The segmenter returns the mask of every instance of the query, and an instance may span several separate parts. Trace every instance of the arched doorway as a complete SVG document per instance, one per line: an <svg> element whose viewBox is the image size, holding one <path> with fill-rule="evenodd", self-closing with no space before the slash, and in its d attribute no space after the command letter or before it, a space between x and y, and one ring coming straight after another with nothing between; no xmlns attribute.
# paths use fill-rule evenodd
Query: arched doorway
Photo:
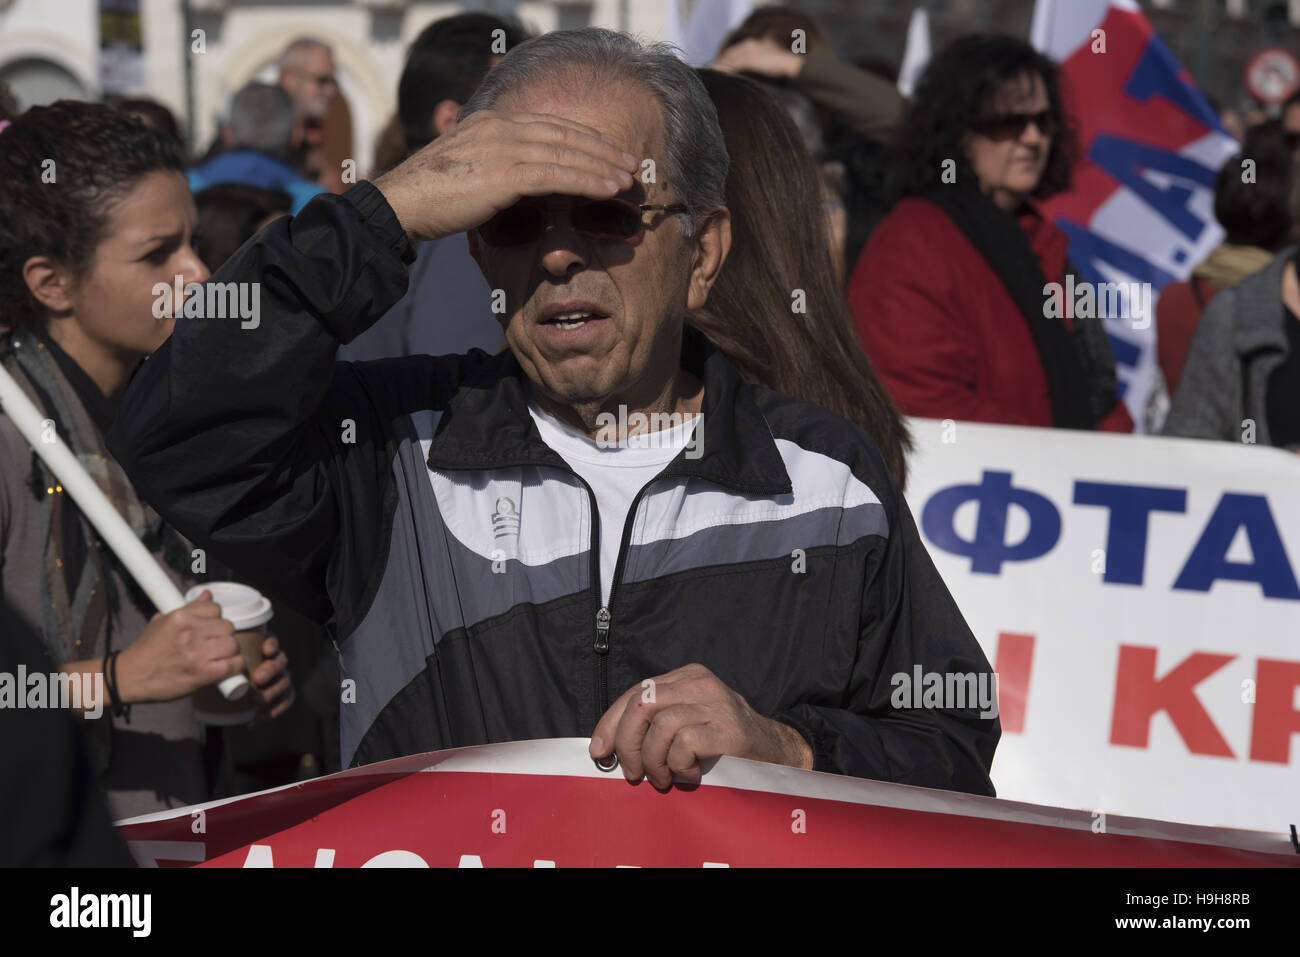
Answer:
<svg viewBox="0 0 1300 957"><path fill-rule="evenodd" d="M25 57L0 65L0 84L6 85L22 110L41 105L47 105L61 99L93 99L92 95L72 73L60 65L49 60L37 57Z"/></svg>

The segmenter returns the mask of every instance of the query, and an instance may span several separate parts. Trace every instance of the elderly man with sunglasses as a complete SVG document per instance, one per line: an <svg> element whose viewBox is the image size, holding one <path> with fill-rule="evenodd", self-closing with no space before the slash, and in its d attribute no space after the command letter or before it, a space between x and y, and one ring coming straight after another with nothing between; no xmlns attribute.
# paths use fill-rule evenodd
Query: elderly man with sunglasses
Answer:
<svg viewBox="0 0 1300 957"><path fill-rule="evenodd" d="M907 507L870 440L859 429L818 408L741 382L733 366L683 320L705 301L731 243L724 191L728 158L709 97L693 72L669 52L602 30L544 35L511 51L465 106L459 126L374 183L313 201L298 217L269 225L211 280L260 283L261 323L186 321L137 374L109 444L143 494L176 526L273 596L331 623L343 675L340 739L343 764L360 765L404 754L507 740L589 735L592 759L659 788L698 779L704 763L723 754L811 769L992 794L988 771L1000 732L995 705L898 693L900 680L959 675L986 685L990 667L926 553ZM509 351L334 364L336 345L358 335L404 292L412 242L463 232L491 288Z"/></svg>

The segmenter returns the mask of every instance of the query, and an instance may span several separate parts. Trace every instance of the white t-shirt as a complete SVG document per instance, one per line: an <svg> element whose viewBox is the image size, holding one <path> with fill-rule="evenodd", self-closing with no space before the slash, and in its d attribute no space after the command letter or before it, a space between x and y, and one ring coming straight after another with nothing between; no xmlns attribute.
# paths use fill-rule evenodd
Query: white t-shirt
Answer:
<svg viewBox="0 0 1300 957"><path fill-rule="evenodd" d="M565 461L593 490L599 515L600 540L601 604L608 604L624 527L632 501L640 490L652 480L689 444L697 419L691 418L672 428L633 436L616 446L600 444L545 412L530 401L529 410L544 442L561 456Z"/></svg>

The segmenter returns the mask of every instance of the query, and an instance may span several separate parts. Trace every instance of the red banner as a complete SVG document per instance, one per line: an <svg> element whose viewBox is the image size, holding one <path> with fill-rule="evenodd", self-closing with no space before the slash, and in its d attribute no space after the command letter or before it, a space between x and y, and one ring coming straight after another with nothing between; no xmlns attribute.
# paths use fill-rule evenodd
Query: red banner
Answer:
<svg viewBox="0 0 1300 957"><path fill-rule="evenodd" d="M831 866L998 866L1141 867L1298 866L1300 859L1287 834L1200 827L1062 809L798 770L725 757L708 769L700 785L659 793L646 782L631 786L618 771L604 774L587 756L586 739L556 739L467 748L401 758L274 790L118 822L124 838L141 866L298 867L532 867L611 866L674 867Z"/></svg>

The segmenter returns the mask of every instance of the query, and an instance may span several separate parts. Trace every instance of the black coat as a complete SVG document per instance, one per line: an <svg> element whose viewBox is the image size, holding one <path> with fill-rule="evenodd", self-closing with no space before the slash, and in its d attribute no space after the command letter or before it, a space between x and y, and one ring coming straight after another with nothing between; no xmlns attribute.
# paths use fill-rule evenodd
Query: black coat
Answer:
<svg viewBox="0 0 1300 957"><path fill-rule="evenodd" d="M341 197L320 196L296 217L271 223L216 273L212 282L262 282L258 327L241 329L237 320L178 320L174 336L141 368L123 401L108 444L141 492L175 526L273 597L334 623L344 685L340 715L342 763L356 765L423 751L509 740L588 735L613 699L643 680L694 661L705 665L760 713L797 728L811 744L818 770L992 795L988 772L1001 727L976 706L899 709L890 704L895 674L989 675L990 667L919 539L911 514L870 439L857 427L820 408L742 382L733 366L699 334L687 330L681 363L704 381L702 455L681 454L637 496L625 527L609 607L601 610L595 498L560 456L542 442L527 410L526 377L510 352L335 364L336 347L360 334L404 292L411 247L381 193L364 182Z"/></svg>

